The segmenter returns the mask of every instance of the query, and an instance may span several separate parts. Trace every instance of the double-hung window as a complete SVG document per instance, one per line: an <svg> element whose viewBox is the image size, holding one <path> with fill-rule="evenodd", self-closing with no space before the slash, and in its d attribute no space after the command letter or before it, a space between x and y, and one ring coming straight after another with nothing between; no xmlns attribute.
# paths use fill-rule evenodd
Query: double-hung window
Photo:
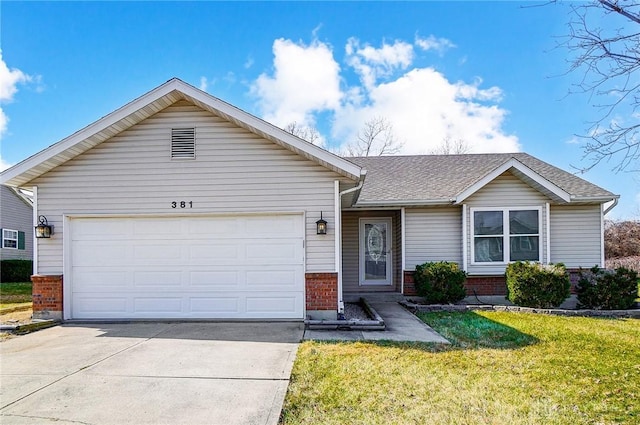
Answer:
<svg viewBox="0 0 640 425"><path fill-rule="evenodd" d="M507 263L511 261L541 261L541 256L540 248L541 208L489 208L475 209L471 208L473 236L472 250L474 263Z"/></svg>
<svg viewBox="0 0 640 425"><path fill-rule="evenodd" d="M18 249L18 237L19 239L18 231L14 230L6 229L2 229L2 248L13 249Z"/></svg>

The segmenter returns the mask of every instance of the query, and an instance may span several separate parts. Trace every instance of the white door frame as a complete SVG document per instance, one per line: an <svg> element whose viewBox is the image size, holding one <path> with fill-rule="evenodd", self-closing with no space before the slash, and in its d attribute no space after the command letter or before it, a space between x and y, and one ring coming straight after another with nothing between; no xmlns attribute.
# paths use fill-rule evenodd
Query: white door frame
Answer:
<svg viewBox="0 0 640 425"><path fill-rule="evenodd" d="M392 286L393 282L392 278L393 274L393 261L392 238L393 230L391 217L363 217L359 219L359 230L358 234L359 240L359 286ZM386 239L385 243L386 247L385 257L386 265L386 278L383 280L367 280L365 273L365 262L366 244L364 232L366 224L383 224L387 226Z"/></svg>

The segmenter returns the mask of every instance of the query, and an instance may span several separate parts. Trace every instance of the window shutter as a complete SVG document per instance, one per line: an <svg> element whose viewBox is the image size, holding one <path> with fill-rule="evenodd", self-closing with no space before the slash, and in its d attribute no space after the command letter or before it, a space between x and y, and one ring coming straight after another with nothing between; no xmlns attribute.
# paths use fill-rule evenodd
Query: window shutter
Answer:
<svg viewBox="0 0 640 425"><path fill-rule="evenodd" d="M171 159L191 159L195 158L195 128L173 128L171 131Z"/></svg>
<svg viewBox="0 0 640 425"><path fill-rule="evenodd" d="M24 250L25 248L25 232L19 231L18 234L18 249L20 250Z"/></svg>

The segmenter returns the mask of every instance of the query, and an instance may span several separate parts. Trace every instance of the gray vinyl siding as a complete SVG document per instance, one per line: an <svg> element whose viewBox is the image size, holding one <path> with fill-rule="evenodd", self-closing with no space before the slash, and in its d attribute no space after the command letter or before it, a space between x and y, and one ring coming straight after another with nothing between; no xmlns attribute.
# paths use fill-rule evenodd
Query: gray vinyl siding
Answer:
<svg viewBox="0 0 640 425"><path fill-rule="evenodd" d="M360 292L362 291L373 292L395 291L399 289L401 257L401 244L400 211L344 211L342 217L342 250L343 292ZM394 268L392 272L393 282L392 286L379 286L369 285L365 287L359 285L359 252L360 248L359 241L359 222L360 218L391 218L393 231L392 240L392 245L394 249L392 253L392 263Z"/></svg>
<svg viewBox="0 0 640 425"><path fill-rule="evenodd" d="M55 227L56 236L39 244L39 273L56 274L63 272L63 215L168 215L291 212L304 212L306 216L306 272L335 272L334 236L334 181L343 179L339 175L296 154L224 120L185 101L181 101L163 110L29 183L38 187L38 214L44 214ZM170 142L171 128L196 127L196 159L170 160ZM328 222L328 235L316 235L316 222L320 217L320 211ZM193 208L171 209L172 201L193 201Z"/></svg>
<svg viewBox="0 0 640 425"><path fill-rule="evenodd" d="M473 232L471 216L471 209L493 207L498 208L521 207L528 207L541 208L541 223L539 243L542 247L542 257L539 261L546 262L547 257L546 248L546 203L551 202L549 198L520 180L509 172L505 172L466 200L467 210L467 239L466 243L468 267L467 272L472 275L503 275L506 267L505 263L495 264L472 264L473 260L471 249L471 244L473 240Z"/></svg>
<svg viewBox="0 0 640 425"><path fill-rule="evenodd" d="M452 261L462 265L462 207L445 207L441 208L405 209L405 266L407 270L414 270L416 265L434 261Z"/></svg>
<svg viewBox="0 0 640 425"><path fill-rule="evenodd" d="M22 259L31 260L33 256L33 212L32 207L23 200L11 189L4 186L0 186L1 190L0 207L0 228L24 232L25 236L25 249L10 249L2 248L2 236L0 233L0 260L11 259Z"/></svg>
<svg viewBox="0 0 640 425"><path fill-rule="evenodd" d="M551 231L551 262L555 263L562 262L568 267L583 267L587 268L597 265L602 266L601 261L602 225L600 205L560 205L551 207L550 212L551 219L550 223Z"/></svg>

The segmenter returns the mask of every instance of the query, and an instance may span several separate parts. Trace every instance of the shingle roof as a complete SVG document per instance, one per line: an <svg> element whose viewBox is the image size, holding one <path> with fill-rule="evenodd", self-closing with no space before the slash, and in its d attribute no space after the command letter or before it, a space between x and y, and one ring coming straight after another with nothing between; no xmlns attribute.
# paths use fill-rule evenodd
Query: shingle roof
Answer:
<svg viewBox="0 0 640 425"><path fill-rule="evenodd" d="M367 175L357 203L374 203L380 201L416 203L422 201L442 202L446 203L510 160L515 159L543 178L566 192L573 198L617 198L614 194L567 172L525 153L508 153L504 154L478 154L364 157L346 158L367 170Z"/></svg>

